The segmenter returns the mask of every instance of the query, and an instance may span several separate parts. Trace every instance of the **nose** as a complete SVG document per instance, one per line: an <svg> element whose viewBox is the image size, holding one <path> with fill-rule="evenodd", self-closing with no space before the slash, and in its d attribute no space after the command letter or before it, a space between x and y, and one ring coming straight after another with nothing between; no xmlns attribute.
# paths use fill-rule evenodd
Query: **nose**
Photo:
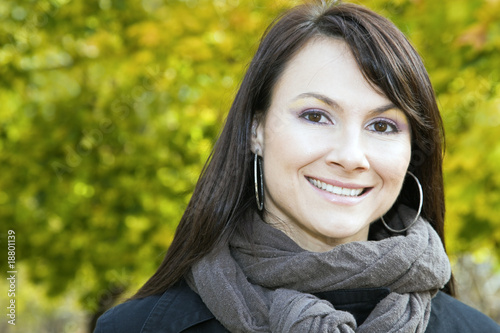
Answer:
<svg viewBox="0 0 500 333"><path fill-rule="evenodd" d="M338 133L334 139L326 156L326 160L328 164L340 167L346 171L365 171L369 169L370 165L367 156L367 150L363 143L360 132L355 131L340 131L343 133Z"/></svg>

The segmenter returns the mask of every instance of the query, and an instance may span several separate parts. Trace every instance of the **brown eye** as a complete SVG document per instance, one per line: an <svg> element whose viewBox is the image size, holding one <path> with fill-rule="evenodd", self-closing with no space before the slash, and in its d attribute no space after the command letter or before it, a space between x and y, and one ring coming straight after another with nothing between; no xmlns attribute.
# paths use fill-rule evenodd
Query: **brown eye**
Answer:
<svg viewBox="0 0 500 333"><path fill-rule="evenodd" d="M322 115L318 113L312 113L308 115L308 120L312 121L313 122L320 122L322 117Z"/></svg>
<svg viewBox="0 0 500 333"><path fill-rule="evenodd" d="M299 117L304 119L310 123L324 125L322 124L327 124L331 123L331 121L329 117L323 111L317 110L306 110L306 111L299 116Z"/></svg>
<svg viewBox="0 0 500 333"><path fill-rule="evenodd" d="M374 130L378 132L386 132L388 128L388 124L383 122L378 122L374 124Z"/></svg>

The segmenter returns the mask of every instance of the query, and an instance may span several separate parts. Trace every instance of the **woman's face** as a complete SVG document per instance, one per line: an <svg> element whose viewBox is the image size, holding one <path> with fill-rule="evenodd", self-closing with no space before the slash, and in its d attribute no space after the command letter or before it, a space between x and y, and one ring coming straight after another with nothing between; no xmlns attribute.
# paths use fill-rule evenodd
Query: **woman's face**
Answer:
<svg viewBox="0 0 500 333"><path fill-rule="evenodd" d="M411 134L408 120L403 112L392 104L384 95L376 91L364 78L344 41L331 38L317 38L309 42L291 59L274 88L271 105L264 118L254 123L257 127L252 139L252 149L262 155L264 169L266 221L284 232L303 248L315 252L327 251L336 245L353 241L367 240L370 223L376 220L390 209L398 196L409 164L411 152Z"/></svg>

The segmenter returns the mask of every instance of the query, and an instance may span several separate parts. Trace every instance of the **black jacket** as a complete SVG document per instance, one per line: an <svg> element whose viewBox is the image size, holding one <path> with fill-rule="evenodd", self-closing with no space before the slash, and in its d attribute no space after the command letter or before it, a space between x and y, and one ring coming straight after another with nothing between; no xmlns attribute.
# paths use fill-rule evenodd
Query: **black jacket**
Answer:
<svg viewBox="0 0 500 333"><path fill-rule="evenodd" d="M157 295L138 300L133 300L119 305L109 310L99 318L94 333L147 333L208 332L212 333L223 332L228 332L215 318L202 301L200 297L188 287L186 283L182 281L161 295ZM491 319L478 311L441 292L439 292L433 300L430 320L426 332L447 333L475 332L488 333L500 333L500 326ZM332 303L335 309L351 312L359 325L365 320L379 301L389 294L389 290L385 288L377 288L375 289L362 289L335 291L316 294L316 296L327 300Z"/></svg>

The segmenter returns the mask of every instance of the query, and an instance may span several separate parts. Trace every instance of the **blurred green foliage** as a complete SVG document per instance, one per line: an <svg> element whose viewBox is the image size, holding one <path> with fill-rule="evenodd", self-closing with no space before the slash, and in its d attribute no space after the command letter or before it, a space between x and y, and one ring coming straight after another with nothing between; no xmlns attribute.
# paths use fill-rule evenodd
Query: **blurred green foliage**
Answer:
<svg viewBox="0 0 500 333"><path fill-rule="evenodd" d="M14 229L18 237L18 260L23 263L30 283L44 285L50 297L72 290L78 294L84 307L95 312L100 300L112 290L136 288L154 272L168 246L202 167L218 134L239 82L265 28L282 9L292 6L295 1L235 0L1 0L0 9L0 212L2 245L7 229ZM500 0L371 0L358 2L390 18L406 33L423 57L438 95L446 129L447 148L445 166L447 205L447 240L450 254L491 252L500 259L500 92Z"/></svg>

